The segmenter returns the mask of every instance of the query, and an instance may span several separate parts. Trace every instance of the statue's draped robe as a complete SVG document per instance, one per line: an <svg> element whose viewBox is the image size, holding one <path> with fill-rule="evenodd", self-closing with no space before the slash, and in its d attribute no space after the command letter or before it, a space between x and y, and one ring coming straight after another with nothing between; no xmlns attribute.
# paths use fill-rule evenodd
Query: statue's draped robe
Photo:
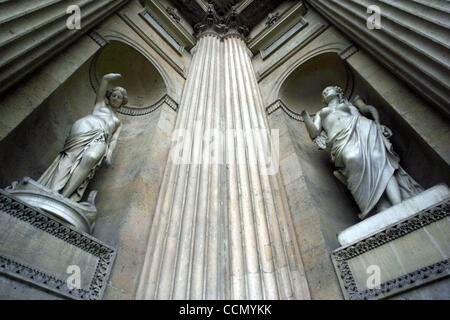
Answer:
<svg viewBox="0 0 450 320"><path fill-rule="evenodd" d="M80 163L87 149L94 143L103 143L107 145L107 135L103 129L89 131L81 134L72 135L67 138L63 149L53 163L39 179L39 183L57 192L61 192L67 184L73 173ZM89 182L94 176L96 168L101 165L104 157L101 157L84 181L70 197L70 199L77 202L81 200Z"/></svg>
<svg viewBox="0 0 450 320"><path fill-rule="evenodd" d="M387 187L389 181L394 174L399 184L403 199L409 198L422 190L420 186L400 167L399 163L400 159L394 151L388 139L384 137L379 128L375 122L361 115L353 115L348 118L349 124L342 130L328 141L327 145L333 161L340 171L347 179L347 185L358 205L361 211L361 217L365 217L376 206Z"/></svg>

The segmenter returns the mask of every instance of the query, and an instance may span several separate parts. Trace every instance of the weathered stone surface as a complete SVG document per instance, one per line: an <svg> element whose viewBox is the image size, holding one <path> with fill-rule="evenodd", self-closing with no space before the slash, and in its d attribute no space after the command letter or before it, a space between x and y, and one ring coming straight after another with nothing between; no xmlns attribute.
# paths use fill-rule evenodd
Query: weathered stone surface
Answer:
<svg viewBox="0 0 450 320"><path fill-rule="evenodd" d="M146 249L146 243L152 223L158 195L161 189L161 184L166 160L168 156L170 141L170 134L175 126L176 113L165 105L158 110L148 115L141 117L133 117L121 116L124 126L124 132L119 141L117 154L111 171L103 170L93 181L91 187L99 191L97 205L99 212L97 226L94 232L95 236L117 246L118 253L113 271L105 295L105 299L135 299L139 276L144 260Z"/></svg>

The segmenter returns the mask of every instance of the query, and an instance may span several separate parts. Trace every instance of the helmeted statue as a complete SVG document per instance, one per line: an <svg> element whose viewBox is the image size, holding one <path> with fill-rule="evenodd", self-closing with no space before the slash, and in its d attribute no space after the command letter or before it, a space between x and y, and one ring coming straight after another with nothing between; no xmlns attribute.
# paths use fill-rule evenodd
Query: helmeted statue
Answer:
<svg viewBox="0 0 450 320"><path fill-rule="evenodd" d="M93 113L76 121L72 127L63 149L53 163L45 172L41 177L38 182L44 186L52 190L60 193L64 196L74 201L79 201L81 200L89 182L93 178L96 168L100 166L105 159L107 165L110 165L113 152L116 146L121 129L121 123L115 113L119 108L127 103L127 93L125 89L118 87L108 90L108 85L110 81L121 78L121 74L109 74L104 76L102 82L98 91Z"/></svg>
<svg viewBox="0 0 450 320"><path fill-rule="evenodd" d="M400 158L394 151L389 139L392 135L391 130L380 124L378 111L372 106L366 105L362 99L358 97L354 99L354 104L350 103L344 96L343 90L338 87L327 87L323 92L323 99L326 106L322 109L312 118L305 110L301 113L310 136L320 148L329 152L332 160L337 169L333 174L349 189L361 211L359 217L363 219L372 213L385 209L419 193L424 190L403 169L399 164ZM371 119L363 115L370 115Z"/></svg>

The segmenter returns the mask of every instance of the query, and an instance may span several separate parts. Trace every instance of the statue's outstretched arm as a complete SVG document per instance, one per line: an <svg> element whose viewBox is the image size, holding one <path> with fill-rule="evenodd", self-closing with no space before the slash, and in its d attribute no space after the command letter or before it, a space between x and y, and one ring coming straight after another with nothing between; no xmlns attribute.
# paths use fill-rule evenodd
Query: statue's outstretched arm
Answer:
<svg viewBox="0 0 450 320"><path fill-rule="evenodd" d="M101 102L104 101L106 93L108 88L109 82L117 79L121 78L121 75L119 74L111 73L104 76L100 85L99 89L97 93L96 101L96 105Z"/></svg>
<svg viewBox="0 0 450 320"><path fill-rule="evenodd" d="M316 114L313 121L310 116L306 110L304 110L301 114L302 116L308 132L312 140L319 136L323 129L322 126L320 112Z"/></svg>

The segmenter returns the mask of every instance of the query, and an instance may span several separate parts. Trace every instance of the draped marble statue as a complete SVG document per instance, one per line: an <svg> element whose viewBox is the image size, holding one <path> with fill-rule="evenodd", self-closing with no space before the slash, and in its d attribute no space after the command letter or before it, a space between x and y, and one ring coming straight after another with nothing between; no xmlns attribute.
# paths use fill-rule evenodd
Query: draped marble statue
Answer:
<svg viewBox="0 0 450 320"><path fill-rule="evenodd" d="M345 99L342 89L338 87L327 87L323 92L323 99L326 106L322 109L312 118L305 110L301 113L310 136L320 149L328 151L337 169L334 174L341 182L345 184L352 194L361 211L359 217L363 219L372 213L383 210L423 191L421 187L407 174L399 164L400 158L394 151L389 139L392 135L391 130L380 124L378 111L372 106L366 105L362 99L358 97L354 99L354 105ZM372 120L368 118L365 115L371 116Z"/></svg>
<svg viewBox="0 0 450 320"><path fill-rule="evenodd" d="M121 123L116 114L117 110L128 103L127 91L120 87L108 88L111 81L121 78L121 74L108 74L103 77L96 99L92 114L86 116L78 120L73 124L62 150L54 161L37 182L27 176L19 181L13 182L5 191L16 198L35 208L40 209L58 218L74 228L87 233L93 233L97 216L97 209L95 203L96 191L91 191L86 201L82 201L85 192L90 181L93 177L97 168L104 162L109 166L121 131Z"/></svg>
<svg viewBox="0 0 450 320"><path fill-rule="evenodd" d="M127 92L124 88L118 87L108 90L109 82L120 78L121 74L109 74L104 76L98 91L93 113L80 119L73 124L69 135L62 150L52 164L41 177L38 182L42 185L52 190L60 193L65 197L77 202L81 200L89 182L93 177L96 169L105 161L107 165L111 164L112 154L116 146L121 129L121 123L115 112L123 105L127 104Z"/></svg>

